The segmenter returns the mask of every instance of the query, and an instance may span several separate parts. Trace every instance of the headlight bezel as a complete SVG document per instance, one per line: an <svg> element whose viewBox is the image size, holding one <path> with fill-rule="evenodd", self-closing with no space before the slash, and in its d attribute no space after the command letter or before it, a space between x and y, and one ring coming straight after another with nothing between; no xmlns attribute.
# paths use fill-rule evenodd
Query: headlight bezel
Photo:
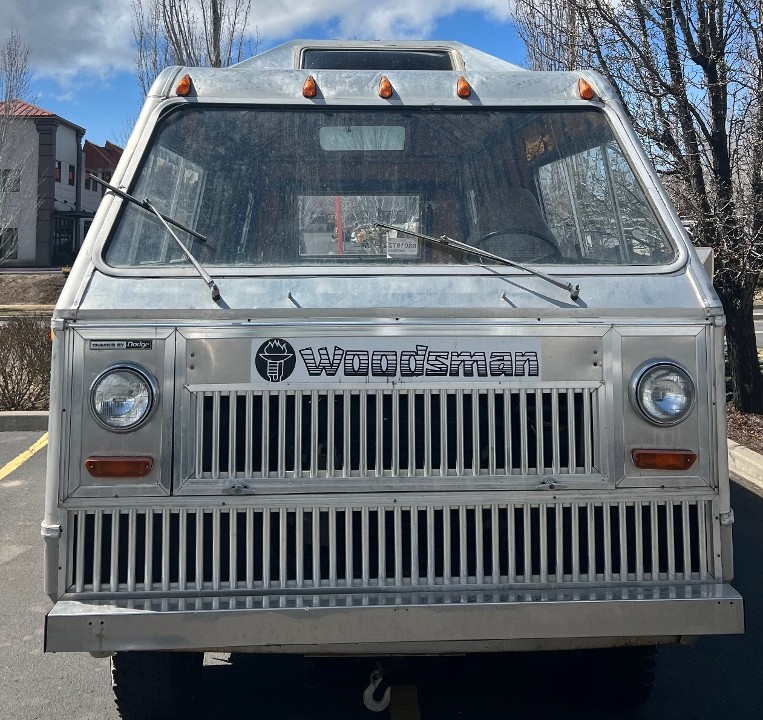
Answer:
<svg viewBox="0 0 763 720"><path fill-rule="evenodd" d="M146 424L155 411L158 404L159 391L157 381L151 373L139 364L130 362L118 362L107 367L97 375L90 386L89 403L92 416L99 425L110 432L121 433L133 432ZM96 409L96 394L97 390L106 377L119 371L131 373L138 377L148 388L148 396L147 410L139 420L126 427L117 427L110 425L102 419Z"/></svg>
<svg viewBox="0 0 763 720"><path fill-rule="evenodd" d="M639 365L633 373L629 385L629 398L632 406L642 418L659 427L673 427L683 422L691 415L697 400L696 383L686 367L674 360L667 358L652 358ZM680 414L671 418L658 418L648 412L641 403L641 390L644 382L654 373L661 369L667 369L678 373L684 377L686 387L690 390L689 402Z"/></svg>

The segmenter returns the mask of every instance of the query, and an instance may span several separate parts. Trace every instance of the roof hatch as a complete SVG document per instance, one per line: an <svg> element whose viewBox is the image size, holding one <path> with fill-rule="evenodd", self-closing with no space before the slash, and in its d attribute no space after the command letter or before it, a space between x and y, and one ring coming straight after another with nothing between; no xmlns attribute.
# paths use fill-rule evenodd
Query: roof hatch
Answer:
<svg viewBox="0 0 763 720"><path fill-rule="evenodd" d="M305 48L301 54L300 63L301 68L308 69L341 70L422 70L429 71L436 70L451 71L456 70L451 53L446 50L428 49L417 49L327 48Z"/></svg>

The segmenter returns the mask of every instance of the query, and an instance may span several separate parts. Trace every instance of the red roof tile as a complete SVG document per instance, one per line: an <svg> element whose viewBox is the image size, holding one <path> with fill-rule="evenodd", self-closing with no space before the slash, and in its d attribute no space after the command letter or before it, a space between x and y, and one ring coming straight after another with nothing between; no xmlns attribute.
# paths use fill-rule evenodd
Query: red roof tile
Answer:
<svg viewBox="0 0 763 720"><path fill-rule="evenodd" d="M55 114L32 104L19 100L12 100L10 103L10 114L15 116L32 117L55 117Z"/></svg>
<svg viewBox="0 0 763 720"><path fill-rule="evenodd" d="M0 102L0 113L5 112L9 105L12 116L28 118L54 118L58 121L72 128L84 136L85 129L68 120L54 113L27 102L16 99L9 102L7 107L3 102Z"/></svg>

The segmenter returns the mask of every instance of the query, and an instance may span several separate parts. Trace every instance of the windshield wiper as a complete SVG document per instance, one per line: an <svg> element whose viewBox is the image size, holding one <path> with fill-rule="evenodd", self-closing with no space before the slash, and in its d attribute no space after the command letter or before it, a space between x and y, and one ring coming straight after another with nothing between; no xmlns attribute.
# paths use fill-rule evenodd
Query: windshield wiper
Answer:
<svg viewBox="0 0 763 720"><path fill-rule="evenodd" d="M421 233L385 223L377 222L374 226L394 230L420 238L435 244L453 248L521 270L538 277L556 286L568 291L572 300L577 300L579 296L579 285L573 285L569 282L565 283L534 269L503 257L450 238L444 235L440 237L429 236Z"/></svg>
<svg viewBox="0 0 763 720"><path fill-rule="evenodd" d="M139 206L155 215L165 227L211 291L213 301L217 302L221 297L218 287L213 279L201 265L187 247L178 237L169 225L173 225L205 243L209 242L206 237L158 211L147 197L142 201L92 174L90 178L112 191L117 195Z"/></svg>

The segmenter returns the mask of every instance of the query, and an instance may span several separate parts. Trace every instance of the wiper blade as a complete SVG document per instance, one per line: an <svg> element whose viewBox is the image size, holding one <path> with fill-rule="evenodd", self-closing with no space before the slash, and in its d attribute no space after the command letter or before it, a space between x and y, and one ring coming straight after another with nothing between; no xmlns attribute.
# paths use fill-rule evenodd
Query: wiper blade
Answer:
<svg viewBox="0 0 763 720"><path fill-rule="evenodd" d="M484 250L453 239L446 236L436 237L377 221L374 226L394 230L417 237L441 246L453 248L521 270L538 277L556 286L568 291L572 300L577 300L579 296L579 285L574 285L560 281L546 274L524 265Z"/></svg>
<svg viewBox="0 0 763 720"><path fill-rule="evenodd" d="M218 287L213 279L196 259L192 253L173 231L170 225L174 225L179 228L206 243L206 237L159 212L147 197L142 201L93 175L91 177L120 196L154 214L161 222L207 285L211 292L213 301L217 302L221 297Z"/></svg>
<svg viewBox="0 0 763 720"><path fill-rule="evenodd" d="M204 243L208 243L208 239L203 235L177 221L170 217L151 209L148 205L146 200L142 201L117 187L105 181L93 174L89 174L91 179L111 190L117 195L159 216L168 223L186 232Z"/></svg>

